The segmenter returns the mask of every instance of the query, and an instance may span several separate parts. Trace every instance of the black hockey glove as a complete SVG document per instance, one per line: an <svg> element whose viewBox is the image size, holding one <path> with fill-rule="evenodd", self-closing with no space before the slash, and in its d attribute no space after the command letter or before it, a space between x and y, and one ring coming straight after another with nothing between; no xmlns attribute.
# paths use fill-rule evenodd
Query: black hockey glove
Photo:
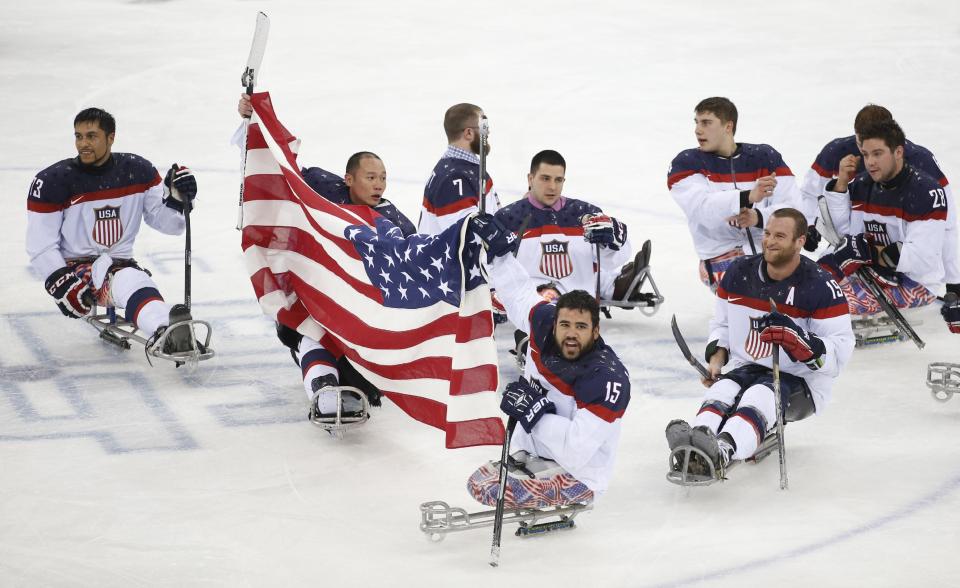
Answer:
<svg viewBox="0 0 960 588"><path fill-rule="evenodd" d="M805 243L803 247L806 251L811 252L816 251L822 239L822 237L815 225L810 225L807 230Z"/></svg>
<svg viewBox="0 0 960 588"><path fill-rule="evenodd" d="M941 313L949 329L953 333L960 334L960 298L955 292L949 292L944 297L943 305L941 308Z"/></svg>
<svg viewBox="0 0 960 588"><path fill-rule="evenodd" d="M779 312L772 312L756 319L752 319L755 323L752 327L760 332L760 341L780 345L790 358L795 362L805 363L812 370L819 369L823 364L822 357L826 351L823 341L814 334L806 332L789 317Z"/></svg>
<svg viewBox="0 0 960 588"><path fill-rule="evenodd" d="M837 247L835 252L824 255L820 258L819 263L831 271L838 279L852 274L865 265L869 265L872 263L870 247L863 234L845 236Z"/></svg>
<svg viewBox="0 0 960 588"><path fill-rule="evenodd" d="M73 318L81 318L90 313L94 300L93 292L89 284L78 277L71 268L65 266L52 273L45 281L45 287L49 294L56 300L56 304L64 315Z"/></svg>
<svg viewBox="0 0 960 588"><path fill-rule="evenodd" d="M469 219L469 229L482 240L487 250L489 258L499 257L512 252L519 244L519 240L515 234L508 229L490 213L484 213Z"/></svg>
<svg viewBox="0 0 960 588"><path fill-rule="evenodd" d="M184 208L184 202L190 202L192 207L192 202L195 198L197 194L197 185L196 180L190 168L178 166L175 162L167 172L164 179L164 203L169 207L182 212Z"/></svg>
<svg viewBox="0 0 960 588"><path fill-rule="evenodd" d="M581 217L581 223L584 229L584 239L593 244L601 244L616 252L624 245L627 239L627 226L613 217L602 214L586 214Z"/></svg>
<svg viewBox="0 0 960 588"><path fill-rule="evenodd" d="M517 381L507 385L500 406L502 411L510 417L516 419L526 432L530 433L545 413L556 413L556 406L548 398L521 376Z"/></svg>

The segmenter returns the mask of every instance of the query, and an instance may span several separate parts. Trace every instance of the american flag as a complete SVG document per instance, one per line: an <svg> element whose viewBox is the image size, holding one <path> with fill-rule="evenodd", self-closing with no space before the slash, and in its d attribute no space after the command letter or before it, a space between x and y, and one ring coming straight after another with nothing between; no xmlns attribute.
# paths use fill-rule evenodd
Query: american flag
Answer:
<svg viewBox="0 0 960 588"><path fill-rule="evenodd" d="M411 417L445 431L447 448L503 443L504 427L498 411L496 392L498 379L489 290L478 265L482 251L479 239L467 239L466 218L437 236L413 235L405 239L398 228L366 206L337 206L319 195L304 182L295 158L298 142L276 118L268 92L252 95L254 113L248 131L244 185L242 246L246 263L260 305L267 315L343 353L363 376Z"/></svg>

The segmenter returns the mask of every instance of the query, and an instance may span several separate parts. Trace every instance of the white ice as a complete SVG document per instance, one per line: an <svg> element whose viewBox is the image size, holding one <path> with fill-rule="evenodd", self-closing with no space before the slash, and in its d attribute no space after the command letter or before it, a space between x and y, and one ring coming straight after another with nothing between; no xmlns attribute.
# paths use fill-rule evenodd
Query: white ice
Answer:
<svg viewBox="0 0 960 588"><path fill-rule="evenodd" d="M932 149L950 178L960 178L960 141L954 127L960 84L960 7L954 2L576 2L568 0L513 2L309 2L38 0L6 3L0 23L3 132L0 138L0 242L3 246L0 332L0 586L690 586L939 586L960 584L954 565L960 543L960 398L937 404L924 387L926 365L934 361L960 361L960 338L949 335L933 307L916 314L925 351L906 343L856 352L826 413L786 429L790 490L779 491L776 458L735 470L726 484L688 491L667 483L664 426L673 417L693 417L703 390L671 341L668 324L674 312L695 348L702 349L712 299L696 279L695 256L680 211L666 192L666 170L674 154L693 145L692 107L707 95L728 95L740 109L738 140L774 144L799 175L827 140L852 133L853 114L868 101L889 106L911 139ZM412 421L387 402L364 429L338 443L308 423L298 373L258 307L243 267L235 218L240 162L227 141L238 121L235 108L257 9L268 11L273 23L259 87L271 91L281 120L304 140L300 162L339 170L353 151L374 150L387 162L390 198L416 219L423 183L445 144L440 122L445 107L463 100L483 105L492 123L491 171L506 202L522 194L529 157L542 148L556 148L568 158L567 195L587 198L628 222L634 238L654 240L653 273L668 300L653 319L618 310L602 331L631 369L633 389L611 491L573 532L520 541L506 528L500 569L488 567L489 531L467 532L430 545L417 528L420 502L438 499L474 509L463 485L471 470L498 454L497 447L444 451L442 434ZM93 104L114 112L119 122L115 150L141 153L163 171L174 161L196 169L201 194L194 217L194 315L213 322L217 355L192 377L166 364L150 368L142 355L102 345L88 325L62 318L31 271L23 248L26 190L35 171L71 155L73 114ZM182 240L143 230L136 257L151 270L169 301L183 296Z"/></svg>

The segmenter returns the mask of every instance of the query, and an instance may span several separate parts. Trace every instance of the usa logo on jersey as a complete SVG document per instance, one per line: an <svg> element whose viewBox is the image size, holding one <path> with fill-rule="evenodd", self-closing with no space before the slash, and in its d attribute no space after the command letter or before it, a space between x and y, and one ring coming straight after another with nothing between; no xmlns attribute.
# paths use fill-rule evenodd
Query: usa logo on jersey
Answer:
<svg viewBox="0 0 960 588"><path fill-rule="evenodd" d="M123 234L123 227L120 219L119 206L106 206L94 209L95 219L92 235L95 242L106 247L110 247L119 241Z"/></svg>
<svg viewBox="0 0 960 588"><path fill-rule="evenodd" d="M864 219L864 232L866 237L872 244L884 246L889 245L891 241L887 231L887 224L880 221Z"/></svg>
<svg viewBox="0 0 960 588"><path fill-rule="evenodd" d="M759 318L750 318L751 326L746 340L744 344L744 349L746 353L756 360L771 356L772 354L772 344L760 341L760 332L758 326Z"/></svg>
<svg viewBox="0 0 960 588"><path fill-rule="evenodd" d="M542 255L539 267L540 272L547 276L552 277L557 279L561 279L571 274L573 270L573 264L568 249L569 242L565 241L554 240L547 242L541 242Z"/></svg>

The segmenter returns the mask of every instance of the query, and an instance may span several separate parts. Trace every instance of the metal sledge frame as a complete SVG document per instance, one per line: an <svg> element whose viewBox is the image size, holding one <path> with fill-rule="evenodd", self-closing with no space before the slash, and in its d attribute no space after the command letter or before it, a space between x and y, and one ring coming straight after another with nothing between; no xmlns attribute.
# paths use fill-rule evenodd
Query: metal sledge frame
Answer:
<svg viewBox="0 0 960 588"><path fill-rule="evenodd" d="M349 429L361 426L369 420L371 405L365 393L358 388L351 386L337 386L333 387L337 394L337 412L332 421L325 418L315 417L313 411L313 407L316 402L316 395L310 401L310 422L325 430L333 437L338 440L342 439L345 431ZM362 406L362 416L345 416L343 412L342 395L344 391L356 393L360 398Z"/></svg>
<svg viewBox="0 0 960 588"><path fill-rule="evenodd" d="M627 292L622 299L601 300L599 303L601 307L637 308L646 316L653 316L658 310L664 299L650 271L649 264L637 271L627 290ZM648 281L653 291L648 293L653 295L653 299L648 301L630 301L629 298L632 293L639 292Z"/></svg>
<svg viewBox="0 0 960 588"><path fill-rule="evenodd" d="M669 482L683 486L707 486L727 479L726 474L738 464L743 462L758 463L778 449L778 436L775 431L766 436L752 456L742 461L733 461L724 467L715 467L703 451L695 447L687 445L677 446L670 454L668 461L668 470L666 477ZM708 465L709 471L708 475L700 475L690 474L688 469L692 455L698 455Z"/></svg>
<svg viewBox="0 0 960 588"><path fill-rule="evenodd" d="M926 383L931 392L932 396L939 402L948 402L954 393L960 393L960 364L947 362L935 362L929 364L927 370L927 379Z"/></svg>
<svg viewBox="0 0 960 588"><path fill-rule="evenodd" d="M460 507L452 507L444 501L431 501L420 504L421 518L419 529L426 534L430 542L441 542L449 532L457 532L494 526L496 510L488 510L471 513ZM573 519L582 512L592 510L592 503L574 503L542 510L531 508L508 508L503 510L502 524L518 523L520 526L514 535L524 537L559 530L576 528ZM558 520L543 522L539 522L544 519L558 516Z"/></svg>
<svg viewBox="0 0 960 588"><path fill-rule="evenodd" d="M151 341L139 334L136 325L118 318L114 306L105 307L103 314L98 314L95 304L90 314L84 320L98 330L102 340L126 350L131 349L131 340L144 346L148 361L153 357L172 361L179 366L185 364L194 365L199 362L212 358L216 354L210 347L212 328L208 322L196 319L171 324L156 341ZM164 344L173 327L186 324L189 328L191 333L192 350L167 354L162 352ZM197 347L196 325L205 327L205 335L201 349Z"/></svg>

